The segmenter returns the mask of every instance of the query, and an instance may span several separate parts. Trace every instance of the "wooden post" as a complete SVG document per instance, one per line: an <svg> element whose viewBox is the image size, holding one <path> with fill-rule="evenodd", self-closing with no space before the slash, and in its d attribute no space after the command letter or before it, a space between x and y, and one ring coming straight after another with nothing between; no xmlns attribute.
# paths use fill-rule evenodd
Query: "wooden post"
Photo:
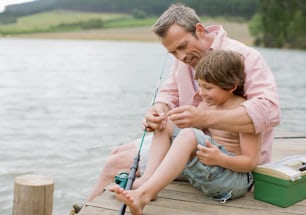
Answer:
<svg viewBox="0 0 306 215"><path fill-rule="evenodd" d="M45 176L35 175L25 175L21 176L15 177L14 190L13 211L13 215L52 215L53 201L54 181L50 178Z"/></svg>

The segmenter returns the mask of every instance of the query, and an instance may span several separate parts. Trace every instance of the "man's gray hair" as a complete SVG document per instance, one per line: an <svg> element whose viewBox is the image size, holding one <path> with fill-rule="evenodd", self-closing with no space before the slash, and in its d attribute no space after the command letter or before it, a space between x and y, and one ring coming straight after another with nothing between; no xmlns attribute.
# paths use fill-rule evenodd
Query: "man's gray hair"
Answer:
<svg viewBox="0 0 306 215"><path fill-rule="evenodd" d="M185 6L181 4L173 4L161 15L154 25L153 24L152 30L156 35L160 37L164 37L166 34L168 30L174 23L182 27L188 32L190 32L194 34L196 29L196 24L200 22L200 19L196 13L192 8Z"/></svg>

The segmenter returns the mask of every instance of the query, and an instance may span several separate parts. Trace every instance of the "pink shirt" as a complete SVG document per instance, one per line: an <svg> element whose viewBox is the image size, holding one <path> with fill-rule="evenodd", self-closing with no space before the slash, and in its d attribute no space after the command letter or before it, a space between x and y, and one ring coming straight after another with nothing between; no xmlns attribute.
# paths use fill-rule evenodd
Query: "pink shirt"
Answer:
<svg viewBox="0 0 306 215"><path fill-rule="evenodd" d="M228 38L226 33L222 26L210 26L206 28L208 32L216 34L215 38L211 46L212 49L224 49L236 51L242 54L245 59L245 68L246 78L244 88L247 100L243 104L255 127L256 133L262 133L263 139L260 164L265 163L271 160L272 147L274 135L273 128L279 124L280 120L280 109L276 83L273 75L269 67L259 52L254 49L243 44L235 40ZM170 108L172 108L184 105L192 105L197 106L202 99L197 93L197 87L195 84L193 76L192 68L186 64L178 60L175 60L170 76L165 82L156 99L156 102L162 102L168 104Z"/></svg>

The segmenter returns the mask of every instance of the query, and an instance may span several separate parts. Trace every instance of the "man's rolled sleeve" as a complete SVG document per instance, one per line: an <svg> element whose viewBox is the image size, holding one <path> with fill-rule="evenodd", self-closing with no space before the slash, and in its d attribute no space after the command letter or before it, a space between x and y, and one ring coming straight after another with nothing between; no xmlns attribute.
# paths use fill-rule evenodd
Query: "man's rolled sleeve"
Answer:
<svg viewBox="0 0 306 215"><path fill-rule="evenodd" d="M272 72L261 55L260 55L258 51L250 49L245 54L245 62L246 74L247 74L245 82L245 95L247 99L243 104L248 114L252 120L256 133L259 133L272 128L276 126L280 123L280 110L278 94L277 90L277 86Z"/></svg>
<svg viewBox="0 0 306 215"><path fill-rule="evenodd" d="M252 120L256 133L260 133L269 128L272 128L276 126L280 123L280 113L278 104L272 102L265 98L252 98L254 99L247 100L242 104L245 108L248 114Z"/></svg>

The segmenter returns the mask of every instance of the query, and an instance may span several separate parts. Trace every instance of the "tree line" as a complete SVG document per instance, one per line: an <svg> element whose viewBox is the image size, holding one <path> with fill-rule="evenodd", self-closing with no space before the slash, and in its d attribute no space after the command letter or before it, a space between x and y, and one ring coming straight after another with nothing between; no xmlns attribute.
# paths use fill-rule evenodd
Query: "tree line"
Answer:
<svg viewBox="0 0 306 215"><path fill-rule="evenodd" d="M265 47L285 48L306 49L306 9L305 0L260 0L257 13L253 17L251 21L249 26L250 32L255 38L255 45L262 45Z"/></svg>
<svg viewBox="0 0 306 215"><path fill-rule="evenodd" d="M40 0L32 2L7 7L6 13L0 14L0 23L13 22L17 17L46 10L62 9L95 12L113 12L133 14L137 18L144 18L150 16L158 16L173 3L182 3L195 9L200 16L206 16L215 17L219 16L226 17L240 17L246 20L250 20L249 28L250 32L255 38L255 45L260 45L266 47L306 49L306 11L305 0L229 0L227 1L221 0L139 0L50 0Z"/></svg>
<svg viewBox="0 0 306 215"><path fill-rule="evenodd" d="M160 15L170 5L174 3L181 3L191 7L195 9L199 15L212 16L236 16L243 17L249 20L256 11L256 7L258 0L231 0L227 1L221 0L179 0L181 1L173 0L111 0L113 1L105 0L58 0L56 4L58 7L65 8L69 8L73 7L75 9L101 11L130 13L136 9L144 11L147 15Z"/></svg>
<svg viewBox="0 0 306 215"><path fill-rule="evenodd" d="M97 12L106 12L131 13L136 10L140 11L149 16L158 16L173 3L182 3L195 9L199 15L212 16L234 16L242 17L249 20L256 11L258 0L231 0L227 1L221 0L149 0L79 0L37 0L39 1L30 2L25 4L10 6L7 9L7 14L22 15L29 14L33 12L37 12L38 10L55 9L62 9Z"/></svg>

